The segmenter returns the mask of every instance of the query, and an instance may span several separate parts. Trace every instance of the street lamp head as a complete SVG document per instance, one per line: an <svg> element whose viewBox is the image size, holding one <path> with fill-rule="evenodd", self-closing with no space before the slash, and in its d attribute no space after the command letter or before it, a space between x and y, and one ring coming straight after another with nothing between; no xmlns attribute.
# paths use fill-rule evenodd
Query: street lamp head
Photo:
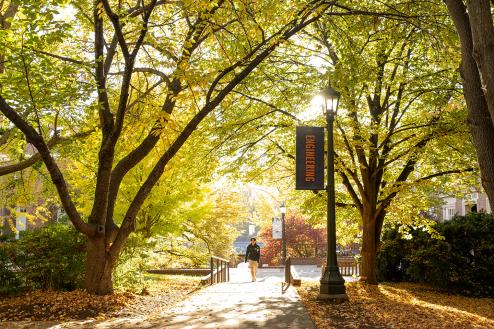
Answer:
<svg viewBox="0 0 494 329"><path fill-rule="evenodd" d="M326 87L321 93L321 94L324 99L323 107L323 111L326 113L330 113L336 116L337 112L340 95L340 93L330 86Z"/></svg>
<svg viewBox="0 0 494 329"><path fill-rule="evenodd" d="M280 211L282 214L286 214L286 207L285 202L281 202L283 203L280 205Z"/></svg>

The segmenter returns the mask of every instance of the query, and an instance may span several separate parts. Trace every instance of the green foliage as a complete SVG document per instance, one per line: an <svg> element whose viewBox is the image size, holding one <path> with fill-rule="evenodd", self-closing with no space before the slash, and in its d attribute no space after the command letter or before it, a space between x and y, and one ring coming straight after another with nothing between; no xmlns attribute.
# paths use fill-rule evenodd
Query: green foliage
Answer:
<svg viewBox="0 0 494 329"><path fill-rule="evenodd" d="M405 260L405 245L407 241L403 239L400 232L395 228L390 228L386 226L379 249L377 260L378 274L378 278L382 281L386 280L391 281L400 281L404 279L404 273L403 269Z"/></svg>
<svg viewBox="0 0 494 329"><path fill-rule="evenodd" d="M483 213L471 213L466 216L456 217L450 221L436 224L436 230L444 239L434 239L430 233L419 230L411 230L406 238L400 232L401 227L389 228L383 235L383 240L378 255L378 272L381 280L404 281L425 282L443 288L469 295L481 295L494 296L494 286L491 275L494 270L494 216Z"/></svg>
<svg viewBox="0 0 494 329"><path fill-rule="evenodd" d="M2 289L1 293L7 293L25 290L42 289L70 290L81 286L84 273L84 252L85 238L72 227L62 224L54 223L35 230L24 232L19 240L0 243L0 263L1 267L0 276L3 282L8 282Z"/></svg>
<svg viewBox="0 0 494 329"><path fill-rule="evenodd" d="M0 295L3 295L13 293L20 289L23 285L22 280L16 274L14 265L11 260L12 248L9 248L9 242L6 240L0 242L0 282L3 282L0 286Z"/></svg>
<svg viewBox="0 0 494 329"><path fill-rule="evenodd" d="M215 133L218 145L230 161L224 169L249 181L269 183L285 191L293 189L295 142L294 125L326 125L319 105L311 102L311 98L329 83L342 93L339 110L335 123L336 177L336 202L346 207L339 207L337 217L337 241L345 245L357 241L362 225L362 213L357 209L360 203L368 207L375 203L377 208L382 204L387 220L426 224L421 218L421 210L428 210L435 201L429 197L431 191L458 189L458 184L468 185L476 175L471 173L439 174L451 170L469 168L475 161L474 149L467 136L466 115L461 99L454 92L461 81L457 69L459 60L455 46L455 37L450 30L430 22L417 24L398 23L397 19L371 16L340 17L336 15L320 19L297 37L285 43L238 88L237 101L227 104L231 110L220 117L221 126ZM297 203L311 219L312 224L325 225L326 193L317 194L298 191L291 194L291 204ZM446 11L441 4L390 1L384 5L376 2L348 3L372 11L385 11L391 6L411 14Z"/></svg>
<svg viewBox="0 0 494 329"><path fill-rule="evenodd" d="M146 288L144 275L145 271L150 268L154 250L156 243L148 239L144 239L135 234L130 236L119 258L116 266L113 272L114 288L118 290L132 291L138 293L142 291Z"/></svg>
<svg viewBox="0 0 494 329"><path fill-rule="evenodd" d="M244 216L245 209L239 202L239 195L231 191L209 189L190 186L190 190L184 187L173 190L166 186L158 186L157 190L162 192L161 198L153 198L148 200L146 208L142 209L139 215L137 232L130 236L113 272L114 285L117 290L130 290L138 293L147 288L145 273L146 269L167 268L195 268L208 266L209 257L212 255L229 258L232 252L231 248L233 241L238 234L234 226L237 220ZM186 191L191 192L187 197Z"/></svg>
<svg viewBox="0 0 494 329"><path fill-rule="evenodd" d="M452 96L459 82L456 51L448 40L448 28L431 32L429 24L407 24L398 20L370 15L352 17L329 15L292 40L280 43L276 51L242 81L243 69L252 65L255 55L279 41L287 23L310 1L217 2L205 1L163 2L153 11L142 48L134 62L140 67L130 78L132 87L127 98L121 72L124 67L122 39L115 49L116 58L108 57L107 83L100 90L108 100L108 111L115 115L120 101L126 108L120 138L114 143L102 143L102 119L97 117L102 98L97 98L93 68L101 58L94 60L94 35L90 2L61 0L23 1L10 27L0 30L0 55L5 57L5 72L0 72L1 95L48 141L56 130L65 140L87 130L88 134L68 145L60 144L52 154L59 160L77 210L83 218L97 212L100 202L94 200L96 183L105 145L113 145L115 150L108 153L108 168L115 168L118 162L135 151L147 136L160 136L150 153L123 177L110 218L120 225L125 219L130 206L159 159L170 151L170 145L184 132L196 130L182 146L173 147L170 160L137 215L135 229L142 237L161 236L168 243L161 250L169 256L183 258L192 266L201 266L209 254L226 255L235 232L230 225L242 209L232 201L212 200L205 187L218 169L241 176L249 181L268 180L285 192L293 177L293 123L303 124L305 108L314 92L329 81L342 92L342 115L338 116L335 143L338 152L337 169L347 184L338 184L337 202L350 206L338 210L338 243L350 244L359 236L362 219L355 204L367 202L368 188L365 162L372 164L382 161L381 170L368 177L381 177L374 203L399 193L395 202L383 203L390 218L418 218L421 210L429 207L421 179L450 168L452 160L459 169L470 166L470 145L466 142L464 126L456 123L465 120L461 102ZM51 180L43 166L39 164L5 180L0 197L14 204L38 202L25 191L38 196L39 186ZM110 1L112 8L120 17L121 33L131 47L142 29L142 15L130 15L135 9L131 3ZM5 139L4 154L10 162L26 158L27 140L1 116L0 130ZM386 5L370 1L359 4L359 8L380 12L396 6L396 10L416 14L442 11L433 4L391 2ZM144 253L146 248L135 245L129 249L115 275L124 287L139 279L131 274L144 266L130 255ZM325 199L310 193L299 195L314 224L325 223ZM406 183L399 175L409 162L413 172ZM105 17L104 38L111 41L112 27ZM432 188L446 185L438 175ZM323 124L320 119L306 120L305 124ZM227 96L211 103L224 90ZM344 191L357 191L353 200ZM432 136L426 147L416 147ZM55 194L52 190L42 188L45 195ZM208 11L220 2L220 10ZM438 14L438 26L446 18ZM108 43L105 55L113 53ZM188 124L202 121L198 127ZM367 152L370 161L362 161Z"/></svg>

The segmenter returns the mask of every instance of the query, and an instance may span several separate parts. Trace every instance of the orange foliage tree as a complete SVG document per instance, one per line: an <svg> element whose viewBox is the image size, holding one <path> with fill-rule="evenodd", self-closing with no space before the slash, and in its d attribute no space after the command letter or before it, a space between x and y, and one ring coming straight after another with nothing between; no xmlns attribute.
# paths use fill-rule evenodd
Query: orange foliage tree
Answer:
<svg viewBox="0 0 494 329"><path fill-rule="evenodd" d="M287 252L287 256L298 257L314 257L325 252L326 242L326 233L324 228L318 229L313 228L310 224L306 222L306 218L295 212L289 211L285 218L285 229ZM262 263L272 265L277 265L281 264L281 253L282 243L281 239L273 239L272 234L272 222L261 230L260 234L260 239L264 244L261 253L261 259Z"/></svg>

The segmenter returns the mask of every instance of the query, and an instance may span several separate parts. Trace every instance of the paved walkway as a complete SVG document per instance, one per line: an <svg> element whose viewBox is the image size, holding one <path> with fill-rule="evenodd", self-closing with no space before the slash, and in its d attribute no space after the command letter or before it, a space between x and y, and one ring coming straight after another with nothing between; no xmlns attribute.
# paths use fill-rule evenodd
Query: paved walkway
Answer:
<svg viewBox="0 0 494 329"><path fill-rule="evenodd" d="M294 287L290 287L282 294L282 282L284 278L284 268L259 269L257 282L251 282L249 271L244 263L238 268L230 270L231 282L219 284L207 288L178 305L168 312L162 313L159 322L167 328L173 329L226 328L263 328L316 329L302 303ZM315 266L297 266L297 271L302 279L311 281L320 279L321 269ZM352 281L356 278L345 277L345 281ZM152 326L148 328L159 328Z"/></svg>
<svg viewBox="0 0 494 329"><path fill-rule="evenodd" d="M257 282L250 282L250 276L247 268L231 269L231 282L218 284L205 288L169 310L141 318L122 318L96 323L87 322L84 324L79 322L77 328L96 328L100 329L113 328L128 329L132 328L147 329L156 329L160 328L175 329L244 328L263 328L316 329L299 298L295 288L291 287L282 294L281 285L283 274L283 269L260 269ZM53 328L75 328L69 323L52 327Z"/></svg>
<svg viewBox="0 0 494 329"><path fill-rule="evenodd" d="M175 329L216 328L291 328L310 329L315 328L308 314L300 301L294 288L290 287L284 294L281 290L281 280L278 272L266 270L259 270L258 282L251 282L247 271L242 269L233 269L231 272L232 282L211 286L176 307L164 318L167 322L166 328Z"/></svg>
<svg viewBox="0 0 494 329"><path fill-rule="evenodd" d="M186 300L178 304L173 308L159 313L144 315L137 317L121 318L102 321L89 320L50 325L46 323L37 327L24 326L20 323L13 328L51 328L55 329L68 328L80 328L87 329L92 328L103 329L116 328L129 329L133 328L146 329L156 329L160 328L179 329L240 328L261 328L316 329L293 286L282 294L282 284L284 273L283 268L269 269L259 269L258 282L250 282L249 270L242 264L240 268L231 269L231 282L219 284L207 287L192 295ZM302 265L297 271L303 280L319 280L321 268ZM353 278L344 277L348 281Z"/></svg>

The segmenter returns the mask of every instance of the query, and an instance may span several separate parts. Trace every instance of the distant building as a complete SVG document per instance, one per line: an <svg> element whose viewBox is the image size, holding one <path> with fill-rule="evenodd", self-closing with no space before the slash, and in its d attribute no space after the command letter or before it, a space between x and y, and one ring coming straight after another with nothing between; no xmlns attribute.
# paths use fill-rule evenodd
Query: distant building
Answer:
<svg viewBox="0 0 494 329"><path fill-rule="evenodd" d="M20 232L40 227L49 222L58 221L64 213L62 208L58 205L46 205L42 197L43 181L37 179L30 187L30 193L36 197L31 201L19 203L10 200L11 195L14 194L16 187L11 188L7 188L3 186L7 180L7 176L2 176L0 179L3 189L0 195L0 235L15 235L17 240L20 236ZM27 158L36 153L36 149L31 144L27 144L25 148L25 157ZM44 213L44 219L37 215L37 206L42 205L49 208L48 213ZM8 165L13 163L7 155L0 153L0 162L4 165ZM19 171L11 174L15 180L20 176ZM24 169L25 172L33 169Z"/></svg>
<svg viewBox="0 0 494 329"><path fill-rule="evenodd" d="M460 216L464 216L471 212L483 212L490 213L492 212L488 198L486 194L478 191L474 191L466 196L465 198L461 198L449 197L450 196L443 197L444 203L436 212L436 218L440 221L447 221L452 219L456 215Z"/></svg>
<svg viewBox="0 0 494 329"><path fill-rule="evenodd" d="M255 237L258 239L258 235L260 230L260 227L250 222L245 222L238 225L237 228L241 234L241 235L237 237L233 244L234 250L236 254L244 254L247 247L250 242L250 238ZM262 247L262 243L258 241L258 244Z"/></svg>
<svg viewBox="0 0 494 329"><path fill-rule="evenodd" d="M257 243L261 248L264 246L264 243L260 242L258 237L260 229L259 226L248 221L236 225L236 227L241 234L233 243L234 254L231 258L231 262L233 266L236 266L244 261L245 252L251 238L254 237L257 239ZM261 257L262 255L262 249L261 250Z"/></svg>
<svg viewBox="0 0 494 329"><path fill-rule="evenodd" d="M26 231L27 229L31 229L40 225L41 223L34 222L28 221L27 216L27 208L17 207L14 213L7 208L3 207L0 210L0 235L8 235L15 234L16 239L18 239L21 231Z"/></svg>
<svg viewBox="0 0 494 329"><path fill-rule="evenodd" d="M62 209L56 207L52 207L48 219L42 219L35 215L36 207L32 206L27 208L19 207L15 208L15 212L11 211L5 207L0 207L0 235L15 235L15 238L18 239L22 231L30 230L38 228L51 222L57 222L60 220L64 213Z"/></svg>

